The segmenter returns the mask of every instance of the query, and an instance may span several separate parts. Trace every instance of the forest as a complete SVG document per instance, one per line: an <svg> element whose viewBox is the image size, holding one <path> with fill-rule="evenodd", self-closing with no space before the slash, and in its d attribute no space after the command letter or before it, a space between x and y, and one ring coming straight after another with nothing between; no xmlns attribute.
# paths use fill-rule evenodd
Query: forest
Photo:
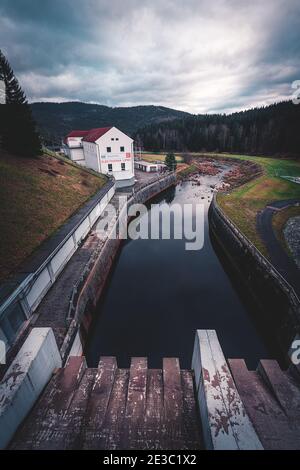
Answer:
<svg viewBox="0 0 300 470"><path fill-rule="evenodd" d="M300 157L300 106L289 101L285 101L265 107L252 109L227 115L221 114L192 115L187 117L148 125L139 130L135 135L136 144L149 151L186 151L195 152L199 151L216 152L224 152L296 157Z"/></svg>

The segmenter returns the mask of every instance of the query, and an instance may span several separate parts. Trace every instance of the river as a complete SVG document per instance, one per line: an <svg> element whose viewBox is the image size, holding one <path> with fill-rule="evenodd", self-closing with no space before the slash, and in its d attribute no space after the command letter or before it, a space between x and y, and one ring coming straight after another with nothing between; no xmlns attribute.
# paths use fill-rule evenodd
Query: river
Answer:
<svg viewBox="0 0 300 470"><path fill-rule="evenodd" d="M148 356L148 366L154 368L161 368L163 357L179 357L182 368L190 368L195 331L199 329L216 329L226 358L244 358L248 366L255 369L260 358L277 358L276 347L272 341L272 334L264 323L262 314L248 292L236 277L210 234L207 214L212 195L211 187L219 183L226 169L217 176L198 176L199 185L192 181L186 181L162 193L148 204L148 212L152 210L151 204L194 203L204 204L204 247L198 251L186 251L185 240L127 240L123 242L105 291L98 305L85 353L90 367L96 367L100 356L116 356L120 367L128 367L132 356Z"/></svg>

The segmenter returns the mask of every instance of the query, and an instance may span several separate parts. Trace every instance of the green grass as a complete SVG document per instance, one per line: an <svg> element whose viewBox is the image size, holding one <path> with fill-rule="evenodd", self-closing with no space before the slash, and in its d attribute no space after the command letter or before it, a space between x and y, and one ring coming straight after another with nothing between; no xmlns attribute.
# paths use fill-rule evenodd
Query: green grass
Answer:
<svg viewBox="0 0 300 470"><path fill-rule="evenodd" d="M229 154L219 154L218 157L226 156L235 159L252 161L261 165L268 176L272 177L285 176L300 176L300 160L289 160L285 159L256 156L235 155Z"/></svg>
<svg viewBox="0 0 300 470"><path fill-rule="evenodd" d="M57 158L51 155L44 155L35 159L28 159L0 153L0 227L1 233L0 256L0 281L4 280L17 269L18 265L39 246L41 242L52 234L82 205L105 184L107 180L106 176L93 174L63 158Z"/></svg>
<svg viewBox="0 0 300 470"><path fill-rule="evenodd" d="M179 167L177 167L177 176L180 178L184 178L189 175L193 173L198 171L198 167L196 165L192 164L185 167L185 165L182 169Z"/></svg>
<svg viewBox="0 0 300 470"><path fill-rule="evenodd" d="M256 223L257 213L267 205L273 201L296 198L300 198L300 185L290 182L279 176L300 176L300 165L299 161L260 157L252 157L240 155L227 155L236 159L253 161L261 165L263 171L263 175L235 189L228 193L219 193L217 199L221 207L231 219L242 231L258 248L262 252L266 255L268 255L266 248L256 230Z"/></svg>
<svg viewBox="0 0 300 470"><path fill-rule="evenodd" d="M159 153L161 154L146 152L148 153L142 153L141 158L142 156L142 159L149 162L158 161L164 162L165 161L166 153ZM174 154L177 162L179 163L183 162L183 158L181 154L176 153Z"/></svg>

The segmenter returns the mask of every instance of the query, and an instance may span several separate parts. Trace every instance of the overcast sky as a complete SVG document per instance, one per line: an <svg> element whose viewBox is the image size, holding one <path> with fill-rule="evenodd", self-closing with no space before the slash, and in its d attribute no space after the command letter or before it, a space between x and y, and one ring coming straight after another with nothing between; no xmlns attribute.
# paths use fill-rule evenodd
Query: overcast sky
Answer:
<svg viewBox="0 0 300 470"><path fill-rule="evenodd" d="M292 93L291 83L300 78L300 0L138 0L0 0L0 47L6 55L30 101L69 101L77 100L115 106L128 106L144 104L162 105L195 113L228 112L258 105L264 105L290 97Z"/></svg>

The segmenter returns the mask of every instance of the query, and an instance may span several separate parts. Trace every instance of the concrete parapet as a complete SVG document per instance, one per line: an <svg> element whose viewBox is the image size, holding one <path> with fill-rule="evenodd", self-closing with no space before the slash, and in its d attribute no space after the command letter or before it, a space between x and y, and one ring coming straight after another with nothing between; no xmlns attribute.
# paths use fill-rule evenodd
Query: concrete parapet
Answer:
<svg viewBox="0 0 300 470"><path fill-rule="evenodd" d="M22 421L28 413L45 386L49 381L54 370L62 365L61 357L51 328L34 328L23 345L18 354L7 371L0 385L0 448L5 448L16 431Z"/></svg>
<svg viewBox="0 0 300 470"><path fill-rule="evenodd" d="M206 449L217 450L259 450L263 448L254 428L247 414L234 382L220 345L215 330L199 330L196 332L192 364L192 369L194 370L196 387L196 393L200 411L203 433L204 442Z"/></svg>

